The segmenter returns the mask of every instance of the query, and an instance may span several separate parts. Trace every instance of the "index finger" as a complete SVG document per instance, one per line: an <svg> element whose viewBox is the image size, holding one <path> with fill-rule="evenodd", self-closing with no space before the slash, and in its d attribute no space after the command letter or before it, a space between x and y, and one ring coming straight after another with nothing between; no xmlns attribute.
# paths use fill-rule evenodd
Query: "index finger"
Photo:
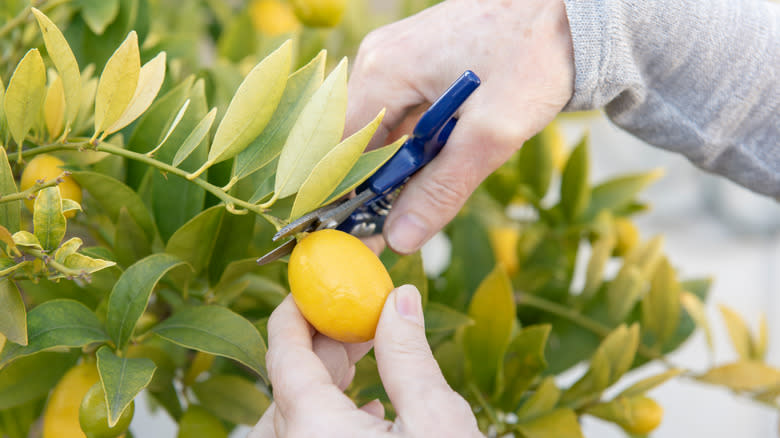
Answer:
<svg viewBox="0 0 780 438"><path fill-rule="evenodd" d="M312 412L312 410L326 410L355 409L354 404L335 386L327 369L313 350L312 337L314 331L299 312L293 300L292 296L288 296L271 315L268 326L269 349L266 358L269 376L273 387L274 398L279 410L288 419L300 412Z"/></svg>

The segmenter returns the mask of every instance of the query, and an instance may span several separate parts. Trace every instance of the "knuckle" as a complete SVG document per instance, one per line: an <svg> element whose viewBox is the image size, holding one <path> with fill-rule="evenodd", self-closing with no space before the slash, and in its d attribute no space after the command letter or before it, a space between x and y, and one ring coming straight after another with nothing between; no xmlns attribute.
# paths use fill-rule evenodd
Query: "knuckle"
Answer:
<svg viewBox="0 0 780 438"><path fill-rule="evenodd" d="M428 211L442 211L455 212L461 207L470 194L470 182L472 178L466 171L463 175L447 174L441 173L420 186L423 194L431 209Z"/></svg>

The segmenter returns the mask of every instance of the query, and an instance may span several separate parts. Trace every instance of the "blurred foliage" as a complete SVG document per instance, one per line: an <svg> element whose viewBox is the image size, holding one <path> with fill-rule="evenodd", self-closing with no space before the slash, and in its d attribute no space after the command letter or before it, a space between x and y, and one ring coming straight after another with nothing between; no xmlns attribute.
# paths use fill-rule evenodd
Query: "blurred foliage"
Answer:
<svg viewBox="0 0 780 438"><path fill-rule="evenodd" d="M229 3L216 0L35 0L8 0L0 4L0 404L0 436L23 437L58 419L43 416L52 393L73 394L64 376L78 364L96 369L108 401L106 417L114 423L141 393L180 424L179 436L224 436L238 424L254 424L271 402L264 362L267 317L288 292L285 262L259 267L255 259L273 247L271 236L291 219L349 192L398 150L400 142L363 154L383 114L352 136L342 139L346 105L347 61L369 30L436 2L408 0L382 15L360 0L350 1L340 24L331 29L302 26L286 1L268 0ZM682 279L664 251L661 236L641 241L630 217L648 208L637 195L661 174L657 171L622 176L594 185L589 179L589 140L583 137L570 151L556 121L530 140L483 184L445 231L453 249L445 271L427 278L420 256L381 255L395 284L414 283L423 293L428 337L448 382L471 403L481 428L490 436L580 437L579 416L589 415L614 423L635 434L647 433L660 422L661 410L645 393L677 375L728 388L762 403L777 407L780 371L764 362L768 343L765 319L755 333L739 315L724 307L722 315L739 360L696 373L671 364L668 358L699 327L713 345L704 308L709 279ZM392 413L370 354L358 363L355 380L346 392L359 403L381 398ZM27 161L47 153L65 161L60 176L31 175L32 187L18 188ZM625 375L651 360L666 364L670 370L637 383L613 398L603 395ZM570 387L560 387L554 377L584 362L588 370ZM84 190L80 203L61 196L60 186L66 177ZM79 406L82 396L72 394L71 406ZM31 212L22 201L35 199Z"/></svg>

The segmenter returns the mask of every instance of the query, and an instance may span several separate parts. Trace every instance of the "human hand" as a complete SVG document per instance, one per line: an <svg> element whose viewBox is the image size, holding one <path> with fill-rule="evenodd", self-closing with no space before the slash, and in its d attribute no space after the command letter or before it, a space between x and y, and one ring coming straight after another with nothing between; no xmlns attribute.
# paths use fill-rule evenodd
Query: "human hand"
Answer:
<svg viewBox="0 0 780 438"><path fill-rule="evenodd" d="M305 320L289 295L273 313L268 324L269 346L267 365L275 400L248 438L297 437L430 437L434 436L463 437L481 437L474 416L467 402L448 386L435 360L425 337L420 295L413 286L400 286L388 296L377 328L374 345L378 368L384 387L397 414L396 421L392 423L384 419L384 409L378 399L359 408L342 392L354 376L354 364L369 348L370 344L342 344L317 333Z"/></svg>
<svg viewBox="0 0 780 438"><path fill-rule="evenodd" d="M568 101L573 92L574 70L571 36L562 0L536 0L514 1L492 0L448 0L411 17L375 30L365 38L359 49L350 79L346 134L354 133L384 107L388 108L382 124L374 138L374 144L383 144L395 129L406 134L422 109L433 101L465 70L471 69L482 79L482 84L462 107L458 123L441 153L408 182L395 202L384 229L385 239L390 247L400 253L413 253L455 216L468 197L485 178L507 160L528 139L549 123Z"/></svg>

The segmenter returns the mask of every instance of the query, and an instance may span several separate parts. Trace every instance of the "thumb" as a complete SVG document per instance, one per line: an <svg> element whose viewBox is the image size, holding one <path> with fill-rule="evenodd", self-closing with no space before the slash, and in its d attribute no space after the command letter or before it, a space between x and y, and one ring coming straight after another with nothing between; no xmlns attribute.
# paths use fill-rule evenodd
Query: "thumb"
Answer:
<svg viewBox="0 0 780 438"><path fill-rule="evenodd" d="M451 389L445 380L428 344L425 334L420 294L414 286L405 285L396 289L388 296L377 327L374 344L378 370L385 389L404 429L415 432L414 436L463 436L464 431L477 431L476 424L470 407L463 398ZM454 434L441 434L451 427Z"/></svg>

